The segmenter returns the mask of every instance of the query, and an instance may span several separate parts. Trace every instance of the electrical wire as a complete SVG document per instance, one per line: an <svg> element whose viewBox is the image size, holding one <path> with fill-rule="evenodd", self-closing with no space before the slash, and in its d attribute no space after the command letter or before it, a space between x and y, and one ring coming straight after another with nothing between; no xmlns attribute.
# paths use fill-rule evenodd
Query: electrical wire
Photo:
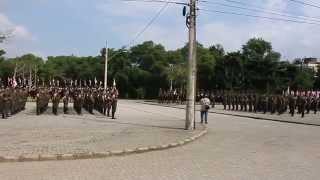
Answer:
<svg viewBox="0 0 320 180"><path fill-rule="evenodd" d="M283 13L276 13L271 11L255 9L243 7L231 5L226 4L222 3L219 3L207 1L202 1L205 2L206 2L210 4L213 4L221 6L234 8L238 9L251 11L256 12L267 14L270 14L283 17L298 19L303 20L311 21L316 22L320 22L320 19L318 18L310 18L305 16L301 16L287 15Z"/></svg>
<svg viewBox="0 0 320 180"><path fill-rule="evenodd" d="M307 2L298 0L287 0L295 3L301 4L305 6L308 6L318 8L320 9L320 5L316 5L312 2L311 1Z"/></svg>
<svg viewBox="0 0 320 180"><path fill-rule="evenodd" d="M139 31L131 41L126 45L121 48L121 49L125 49L131 46L132 46L137 39L151 26L162 13L166 8L169 4L168 2L164 4L159 10L150 20L144 27L141 31ZM108 61L110 60L122 52L122 50L120 50L120 51L109 58L108 57ZM134 0L129 0L132 1ZM166 2L165 0L164 2Z"/></svg>
<svg viewBox="0 0 320 180"><path fill-rule="evenodd" d="M265 19L279 21L287 22L291 22L303 24L318 25L320 25L319 23L315 23L306 21L295 20L280 18L271 17L255 15L245 14L241 13L231 12L225 11L213 10L199 8L196 10L200 10L201 11L214 13L227 14L241 16L252 17L254 18Z"/></svg>
<svg viewBox="0 0 320 180"><path fill-rule="evenodd" d="M319 20L320 18L320 17L316 17L303 15L299 14L293 12L285 11L282 9L270 9L266 10L264 7L258 6L243 2L235 0L223 0L224 1L233 4L237 4L245 8L252 7L250 8L254 8L258 10L271 12L274 13L279 13L288 15L292 16L296 16L304 18L308 18L315 19ZM221 0L214 0L210 1L206 0L199 0L199 2L214 3L213 1L218 1L220 2Z"/></svg>
<svg viewBox="0 0 320 180"><path fill-rule="evenodd" d="M182 5L189 5L189 3L182 2L176 1L172 1L156 0L122 0L120 1L129 2L148 2L163 3L173 4Z"/></svg>

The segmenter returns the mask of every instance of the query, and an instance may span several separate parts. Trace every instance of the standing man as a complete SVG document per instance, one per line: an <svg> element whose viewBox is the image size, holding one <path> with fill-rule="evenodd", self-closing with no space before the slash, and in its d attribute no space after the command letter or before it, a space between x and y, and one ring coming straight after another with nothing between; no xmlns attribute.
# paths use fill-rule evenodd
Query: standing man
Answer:
<svg viewBox="0 0 320 180"><path fill-rule="evenodd" d="M57 92L54 92L52 99L52 106L53 104L52 109L54 115L58 115L58 108L60 100L60 98Z"/></svg>
<svg viewBox="0 0 320 180"><path fill-rule="evenodd" d="M112 119L115 119L115 114L117 106L117 101L119 93L115 86L114 86L111 93L111 101L112 115Z"/></svg>
<svg viewBox="0 0 320 180"><path fill-rule="evenodd" d="M288 98L289 104L289 112L293 118L293 116L294 116L296 104L296 100L294 96L290 94Z"/></svg>
<svg viewBox="0 0 320 180"><path fill-rule="evenodd" d="M64 110L64 114L68 114L68 110L69 96L68 90L67 90L64 95L63 100L63 104L64 104L63 108Z"/></svg>
<svg viewBox="0 0 320 180"><path fill-rule="evenodd" d="M206 95L202 98L201 98L200 102L201 108L200 112L201 118L201 123L203 123L203 119L205 120L205 124L209 123L207 121L208 111L210 108L210 101L207 95Z"/></svg>
<svg viewBox="0 0 320 180"><path fill-rule="evenodd" d="M4 114L3 118L5 119L9 117L10 107L10 99L8 90L5 90L4 94L3 95L3 114Z"/></svg>
<svg viewBox="0 0 320 180"><path fill-rule="evenodd" d="M4 120L5 116L4 111L4 106L3 93L0 88L0 114Z"/></svg>

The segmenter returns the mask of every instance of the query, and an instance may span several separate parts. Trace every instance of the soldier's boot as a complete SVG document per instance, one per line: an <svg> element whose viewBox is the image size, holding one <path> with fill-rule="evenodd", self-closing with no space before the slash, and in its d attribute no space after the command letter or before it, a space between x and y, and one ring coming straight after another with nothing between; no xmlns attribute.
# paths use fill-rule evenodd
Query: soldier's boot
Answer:
<svg viewBox="0 0 320 180"><path fill-rule="evenodd" d="M107 112L107 116L110 117L110 108L108 106Z"/></svg>
<svg viewBox="0 0 320 180"><path fill-rule="evenodd" d="M116 111L112 110L112 119L116 119L115 116L115 112Z"/></svg>
<svg viewBox="0 0 320 180"><path fill-rule="evenodd" d="M301 117L304 118L304 113L305 115L304 109L301 113Z"/></svg>
<svg viewBox="0 0 320 180"><path fill-rule="evenodd" d="M68 108L66 107L64 107L64 114L68 114Z"/></svg>
<svg viewBox="0 0 320 180"><path fill-rule="evenodd" d="M54 115L58 115L57 110L57 108L54 108L54 113L53 111Z"/></svg>

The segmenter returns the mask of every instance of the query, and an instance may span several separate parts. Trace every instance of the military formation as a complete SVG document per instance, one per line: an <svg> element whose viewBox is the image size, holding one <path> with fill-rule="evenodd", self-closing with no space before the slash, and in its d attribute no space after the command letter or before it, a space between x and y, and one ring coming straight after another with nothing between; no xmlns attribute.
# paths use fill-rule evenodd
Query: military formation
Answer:
<svg viewBox="0 0 320 180"><path fill-rule="evenodd" d="M22 88L1 88L0 91L0 110L1 118L6 119L11 116L12 116L25 109L25 107L27 100L28 96L28 92L26 89Z"/></svg>
<svg viewBox="0 0 320 180"><path fill-rule="evenodd" d="M100 113L109 117L110 115L114 120L117 107L117 104L119 93L116 87L114 85L113 87L105 89L101 87L83 87L85 88L71 87L72 88L67 87L63 88L59 87L42 87L34 88L12 87L0 88L0 112L1 118L5 119L25 109L26 103L29 97L36 101L36 114L40 115L47 111L49 106L50 101L52 104L52 113L58 116L59 110L59 105L63 106L63 114L70 114L70 104L73 103L73 108L77 114L81 115L83 113L83 109L87 111L91 114L94 114L96 111Z"/></svg>
<svg viewBox="0 0 320 180"><path fill-rule="evenodd" d="M117 107L117 101L119 93L116 87L108 88L107 89L101 88L91 88L87 87L83 88L57 88L51 87L53 88L42 88L34 89L32 94L36 94L37 114L38 116L47 110L50 99L52 103L52 113L58 116L58 111L60 103L64 104L63 105L63 113L68 114L70 110L69 104L73 101L73 108L78 115L82 115L84 108L89 114L94 114L94 110L100 113L109 117L110 115L114 120Z"/></svg>
<svg viewBox="0 0 320 180"><path fill-rule="evenodd" d="M287 95L268 95L246 94L230 94L222 95L222 103L224 110L244 111L257 113L258 112L276 114L280 115L287 112L293 117L295 113L300 114L302 118L306 115L304 114L308 114L312 111L315 115L320 107L320 97L315 94L307 93L302 93L296 94L292 93Z"/></svg>
<svg viewBox="0 0 320 180"><path fill-rule="evenodd" d="M159 91L158 102L162 104L164 103L168 104L173 103L178 103L183 104L186 100L186 93L184 91L174 90L164 90L160 89Z"/></svg>
<svg viewBox="0 0 320 180"><path fill-rule="evenodd" d="M277 94L271 95L252 93L238 93L220 92L198 91L196 97L197 103L204 95L208 96L211 102L211 105L214 109L216 102L221 103L224 110L250 112L255 113L259 112L264 113L268 113L282 115L280 114L288 113L292 116L299 114L303 117L307 114L312 113L316 114L320 109L320 95L316 93L306 92L293 92L286 94ZM173 103L184 104L186 99L185 92L181 91L173 90L163 91L165 90L160 89L159 94L159 103L166 103L168 104Z"/></svg>

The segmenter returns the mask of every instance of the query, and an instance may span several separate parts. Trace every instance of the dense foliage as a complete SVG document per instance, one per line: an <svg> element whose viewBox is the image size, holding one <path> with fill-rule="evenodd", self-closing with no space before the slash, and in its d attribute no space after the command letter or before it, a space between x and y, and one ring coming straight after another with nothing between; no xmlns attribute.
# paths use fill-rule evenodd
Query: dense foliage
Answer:
<svg viewBox="0 0 320 180"><path fill-rule="evenodd" d="M197 46L197 88L205 90L228 90L239 91L252 90L263 93L275 93L284 91L289 87L293 90L304 90L319 89L320 85L319 73L316 74L308 69L286 61L281 61L281 57L280 53L273 51L271 43L267 42L262 39L255 38L250 40L243 46L241 51L226 53L221 45L214 45L208 48L198 43ZM109 56L113 58L109 61L108 71L108 82L111 84L114 78L123 97L132 98L153 98L157 96L160 88L169 89L171 79L175 89L184 89L186 85L186 73L188 49L188 45L173 51L168 51L160 44L156 44L152 41L148 41L125 50L123 49L109 49ZM96 78L99 81L103 81L104 73L104 61L101 55L94 57L58 56L49 56L46 61L39 57L29 54L14 58L8 59L4 58L5 51L0 50L0 77L4 80L14 75L15 67L19 67L19 76L29 77L30 72L36 73L39 78L48 82L51 78L62 81L67 80L92 80Z"/></svg>

